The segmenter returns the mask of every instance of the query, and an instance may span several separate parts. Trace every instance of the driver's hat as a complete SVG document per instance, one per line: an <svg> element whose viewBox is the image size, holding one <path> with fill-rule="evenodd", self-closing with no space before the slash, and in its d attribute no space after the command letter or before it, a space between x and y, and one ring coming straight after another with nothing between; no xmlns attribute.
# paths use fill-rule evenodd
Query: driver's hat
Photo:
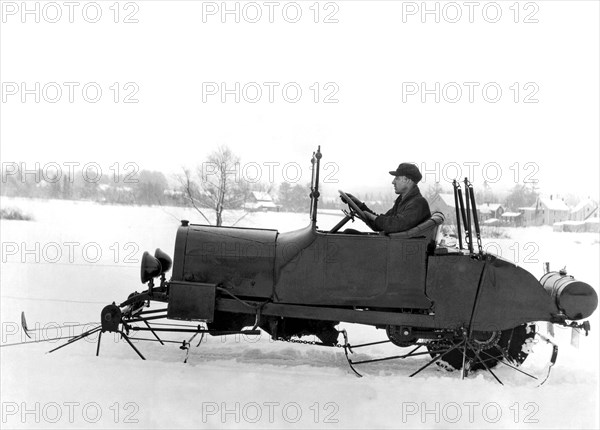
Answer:
<svg viewBox="0 0 600 430"><path fill-rule="evenodd" d="M422 175L419 170L419 169L415 164L407 163L401 163L395 171L389 171L390 174L394 176L404 176L412 180L413 182L418 183L422 179Z"/></svg>

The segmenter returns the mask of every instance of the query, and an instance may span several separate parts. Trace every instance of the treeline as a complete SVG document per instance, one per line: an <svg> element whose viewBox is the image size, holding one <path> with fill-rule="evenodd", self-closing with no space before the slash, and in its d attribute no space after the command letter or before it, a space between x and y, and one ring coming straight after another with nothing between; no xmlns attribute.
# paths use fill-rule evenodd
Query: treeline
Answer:
<svg viewBox="0 0 600 430"><path fill-rule="evenodd" d="M117 174L113 171L106 172L96 169L66 171L56 170L47 167L36 169L22 170L23 163L2 163L0 195L7 196L54 199L85 200L111 204L185 206L227 209L243 209L245 204L253 201L253 190L268 194L281 211L294 212L308 212L310 205L310 184L282 182L278 185L271 183L252 183L232 175L207 174L200 171L185 171L168 179L162 172L146 170L124 172ZM507 208L525 207L534 204L539 194L535 184L516 184L508 193L498 194L485 182L482 187L475 190L477 203L501 203ZM391 208L396 196L389 192L354 193L356 197L363 201L375 212L382 213ZM228 148L221 148L207 160L216 166L240 161ZM445 189L438 183L420 187L423 194L430 202L439 193L452 193L452 189ZM338 197L319 198L319 209L340 209L345 207ZM222 171L231 171L230 167Z"/></svg>
<svg viewBox="0 0 600 430"><path fill-rule="evenodd" d="M108 204L190 206L190 196L194 199L194 203L200 207L213 207L215 191L212 186L201 186L200 181L185 183L181 176L174 175L170 182L164 174L158 171L142 170L133 174L117 175L107 174L102 175L76 170L70 175L57 171L29 170L25 173L18 169L2 172L2 180L0 186L0 195L8 197L21 197L50 199L85 200ZM271 184L252 183L242 180L234 184L228 184L227 209L242 209L245 203L251 201L253 191L267 192L282 211L299 212L308 212L310 205L310 184L292 184L285 182L276 187ZM331 207L338 207L337 203L331 203Z"/></svg>
<svg viewBox="0 0 600 430"><path fill-rule="evenodd" d="M0 195L10 197L21 197L74 200L86 200L104 203L125 204L138 204L145 205L166 203L172 196L165 192L168 188L168 181L162 172L142 170L134 175L103 175L97 171L91 172L76 170L70 173L54 170L29 170L25 172L19 169L7 171L3 168Z"/></svg>
<svg viewBox="0 0 600 430"><path fill-rule="evenodd" d="M2 171L2 179L0 190L1 196L77 200L86 200L111 204L189 206L189 195L193 196L196 204L202 207L211 207L214 200L214 191L209 187L198 186L198 181L188 184L188 191L180 177L175 176L171 181L172 185L163 173L158 171L142 170L134 174L112 175L103 175L77 170L71 175L55 171L40 171ZM233 186L228 187L228 209L241 209L245 203L252 200L252 191L259 191L268 193L283 212L308 212L310 205L310 185L284 182L277 187L272 184L252 183L241 180ZM509 208L515 208L528 206L534 203L539 194L536 188L529 185L517 184L509 191L508 195L499 196L485 183L483 189L476 189L476 199L479 204L500 202ZM388 193L378 192L354 194L377 213L385 212L391 207L396 196ZM337 198L319 199L319 209L339 209L346 206ZM443 189L438 183L424 190L424 196L430 200L438 193L443 192L449 193L453 191Z"/></svg>
<svg viewBox="0 0 600 430"><path fill-rule="evenodd" d="M477 205L485 204L500 203L505 208L513 210L523 207L529 207L535 204L540 195L537 185L534 183L515 184L510 190L501 193L494 191L488 182L484 181L482 187L475 187L475 197ZM443 188L440 183L434 183L427 188L423 195L430 203L438 193L446 193L453 194L453 188Z"/></svg>

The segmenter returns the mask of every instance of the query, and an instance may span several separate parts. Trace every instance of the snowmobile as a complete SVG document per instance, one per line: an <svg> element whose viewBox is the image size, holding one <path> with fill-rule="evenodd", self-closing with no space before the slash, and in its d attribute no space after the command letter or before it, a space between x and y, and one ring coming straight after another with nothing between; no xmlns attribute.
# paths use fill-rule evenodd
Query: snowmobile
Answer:
<svg viewBox="0 0 600 430"><path fill-rule="evenodd" d="M435 363L449 369L460 370L463 377L477 369L487 370L502 384L492 369L501 363L536 379L518 368L527 357L536 335L553 344L551 366L556 360L558 348L550 339L538 332L535 322L545 322L588 332L589 322L578 322L592 315L598 304L597 294L591 286L561 271L547 271L540 280L508 260L483 251L472 184L465 178L463 195L460 182L454 181L457 245L442 245L437 237L445 216L435 212L430 219L407 231L389 234L378 232L351 234L342 230L345 224L357 218L372 227L363 211L340 189L339 194L348 206L341 221L327 232L318 228L319 174L321 155L320 146L313 154L309 225L301 230L281 233L273 229L227 227L193 224L184 219L177 230L173 260L159 248L153 255L145 251L141 264L141 281L147 290L133 293L119 304L113 303L102 309L100 326L68 340L54 351L92 334L99 333L96 355L100 352L101 333L116 332L144 359L143 355L129 339L131 332L149 332L162 343L159 332L187 333L192 339L183 341L181 347L189 353L190 342L198 335L257 335L264 331L274 339L343 348L350 367L358 375L358 365L408 357L426 356L429 360L409 376L413 376ZM340 322L362 324L385 330L388 340L352 346L345 331L335 328ZM400 355L360 361L350 358L356 349L386 342L411 350ZM164 318L195 323L176 327L159 327L153 323ZM300 341L300 337L314 335L319 341ZM166 307L149 310L150 303L163 303ZM172 268L171 278L167 280L166 273Z"/></svg>

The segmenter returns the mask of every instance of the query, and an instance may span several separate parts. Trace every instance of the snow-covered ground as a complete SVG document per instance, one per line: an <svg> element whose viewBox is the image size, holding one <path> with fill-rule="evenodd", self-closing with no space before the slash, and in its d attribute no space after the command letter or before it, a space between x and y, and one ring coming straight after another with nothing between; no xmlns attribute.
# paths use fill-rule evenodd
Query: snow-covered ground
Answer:
<svg viewBox="0 0 600 430"><path fill-rule="evenodd" d="M191 349L188 364L183 364L184 352L174 344L164 346L151 342L135 342L148 359L142 362L128 345L112 336L104 336L100 357L95 357L96 335L51 354L44 353L61 342L46 342L0 348L2 428L56 427L113 428L477 428L599 428L599 324L597 311L590 320L592 327L589 337L581 337L579 350L570 345L570 330L556 329L556 338L560 345L558 361L547 384L537 388L537 382L502 365L496 372L505 385L498 385L490 374L476 373L465 380L432 366L411 379L407 376L427 362L425 357L362 366L363 378L356 378L346 364L342 349L273 342L267 337L210 337ZM143 251L159 247L172 255L176 229L181 218L201 222L193 211L180 208L112 206L81 202L2 198L2 207L15 206L34 216L35 221L1 221L2 263L0 276L2 345L27 340L20 328L20 312L25 310L30 328L39 328L37 340L80 332L83 326L68 330L52 328L64 324L98 323L102 306L125 298L131 291L140 290L139 263ZM550 227L525 229L508 229L509 239L483 239L486 248L520 264L537 277L542 275L542 262L549 261L553 270L566 266L569 273L597 288L600 283L598 233L553 233ZM307 214L255 213L244 217L237 225L290 230L308 225ZM523 366L523 370L542 376L552 349L540 342ZM353 344L386 338L383 331L350 324L344 325ZM356 358L378 357L403 351L387 345L356 351ZM328 229L341 218L335 214L321 214L319 228ZM241 213L227 213L226 221L237 220ZM185 337L173 335L165 338L181 341Z"/></svg>

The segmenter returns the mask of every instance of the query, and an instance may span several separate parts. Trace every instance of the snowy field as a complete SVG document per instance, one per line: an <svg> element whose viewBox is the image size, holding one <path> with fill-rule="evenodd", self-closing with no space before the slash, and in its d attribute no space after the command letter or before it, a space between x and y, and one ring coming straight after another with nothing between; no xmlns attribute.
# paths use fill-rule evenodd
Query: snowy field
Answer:
<svg viewBox="0 0 600 430"><path fill-rule="evenodd" d="M60 344L60 340L0 348L2 428L251 428L599 428L599 326L598 311L590 319L592 330L589 337L581 337L579 350L570 345L570 330L556 329L556 338L560 346L557 363L547 383L539 388L536 381L500 365L496 373L506 385L500 386L489 373L476 373L465 379L432 366L411 379L407 376L427 362L425 357L362 366L363 378L356 378L345 363L342 349L273 342L267 337L211 337L192 347L187 365L183 363L185 353L174 344L164 346L151 342L135 342L148 360L142 362L128 345L113 336L104 335L100 357L95 357L96 336L50 354L44 353ZM139 279L139 261L144 251L160 247L171 255L180 218L200 223L200 217L191 210L179 208L111 206L86 202L52 201L2 198L2 207L15 206L34 217L34 221L0 221L2 246L1 295L2 345L27 340L20 328L20 313L25 310L30 328L39 328L36 340L79 333L86 326L60 330L51 327L67 324L98 324L101 308L142 288ZM542 275L542 262L549 261L554 271L566 265L568 272L598 289L599 234L588 233L553 233L551 227L507 229L510 239L483 239L487 249L521 265L538 278ZM255 213L244 217L237 225L292 230L309 224L307 214ZM543 376L552 348L540 342L523 365L523 370ZM346 323L351 344L385 339L385 332ZM357 351L356 358L374 358L404 351L387 345ZM341 218L334 213L320 215L319 228L328 229ZM241 213L226 213L226 223L238 219ZM180 341L186 337L174 335L165 338Z"/></svg>

